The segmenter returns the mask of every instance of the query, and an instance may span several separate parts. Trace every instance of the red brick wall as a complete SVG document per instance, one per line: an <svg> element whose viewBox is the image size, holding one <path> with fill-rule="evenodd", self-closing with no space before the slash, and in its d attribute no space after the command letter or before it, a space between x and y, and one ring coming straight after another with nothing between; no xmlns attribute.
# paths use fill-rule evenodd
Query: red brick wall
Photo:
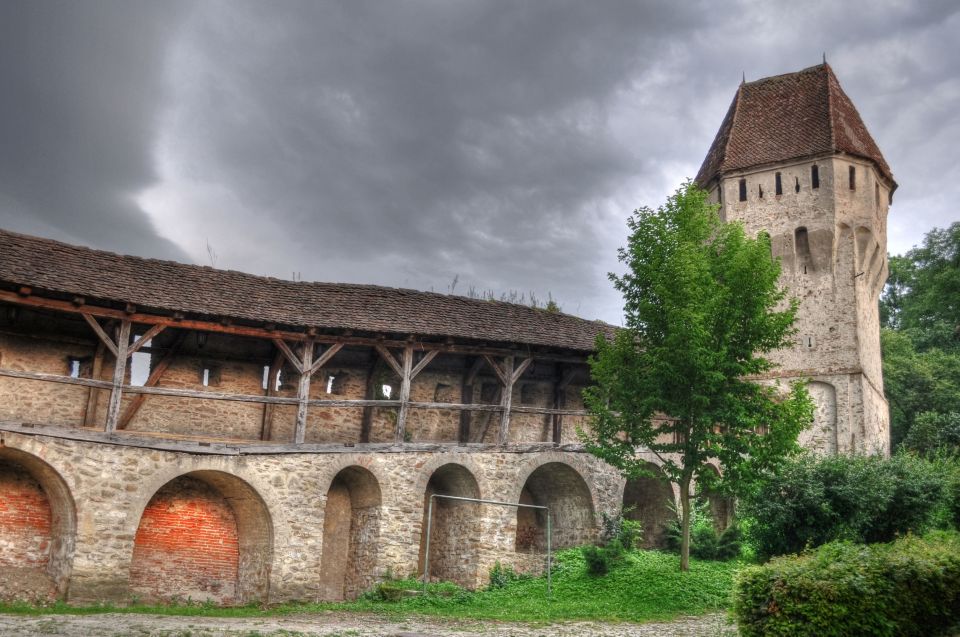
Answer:
<svg viewBox="0 0 960 637"><path fill-rule="evenodd" d="M38 482L24 469L18 465L0 460L0 566L23 568L41 568L46 566L49 560L49 550L51 538L51 509L47 498Z"/></svg>
<svg viewBox="0 0 960 637"><path fill-rule="evenodd" d="M237 525L233 510L219 492L202 481L185 476L172 481L159 490L144 510L136 536L130 575L131 591L142 599L173 599L210 600L219 603L229 603L236 601L239 555Z"/></svg>

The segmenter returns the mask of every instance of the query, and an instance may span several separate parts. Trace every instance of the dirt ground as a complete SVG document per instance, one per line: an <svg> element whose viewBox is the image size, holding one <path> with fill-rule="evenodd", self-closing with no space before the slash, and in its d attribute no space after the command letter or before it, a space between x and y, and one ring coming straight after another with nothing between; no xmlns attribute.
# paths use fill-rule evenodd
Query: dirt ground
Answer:
<svg viewBox="0 0 960 637"><path fill-rule="evenodd" d="M450 620L418 617L404 619L362 614L331 613L264 618L206 618L124 614L23 616L0 615L0 635L7 637L61 636L108 637L433 637L469 637L473 635L519 637L726 637L737 634L722 614L688 618L665 623L619 624L588 622L566 622L540 626L535 625L468 620Z"/></svg>

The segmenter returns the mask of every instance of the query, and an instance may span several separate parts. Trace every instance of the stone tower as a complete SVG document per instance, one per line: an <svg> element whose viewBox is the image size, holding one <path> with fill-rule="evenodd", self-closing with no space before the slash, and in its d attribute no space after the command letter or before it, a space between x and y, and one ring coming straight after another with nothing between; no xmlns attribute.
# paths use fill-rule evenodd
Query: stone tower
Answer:
<svg viewBox="0 0 960 637"><path fill-rule="evenodd" d="M887 277L886 240L887 212L897 185L885 159L827 63L800 71L741 84L695 181L709 191L725 220L742 222L749 234L769 233L773 254L782 261L781 281L800 302L794 345L771 356L778 367L767 380L806 378L817 407L815 424L801 435L801 444L821 453L889 452L889 411L883 388L879 334L878 298Z"/></svg>

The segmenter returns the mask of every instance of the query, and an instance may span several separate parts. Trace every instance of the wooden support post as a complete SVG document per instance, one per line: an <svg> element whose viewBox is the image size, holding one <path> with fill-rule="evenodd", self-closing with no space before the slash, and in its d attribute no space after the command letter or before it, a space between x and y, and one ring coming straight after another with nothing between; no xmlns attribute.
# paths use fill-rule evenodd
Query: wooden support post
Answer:
<svg viewBox="0 0 960 637"><path fill-rule="evenodd" d="M105 430L108 434L116 431L120 413L122 394L122 389L125 379L128 358L127 353L130 338L131 320L123 320L120 325L119 332L115 346L116 355L112 388L106 417Z"/></svg>
<svg viewBox="0 0 960 637"><path fill-rule="evenodd" d="M566 390L576 374L576 370L572 368L568 369L564 369L564 365L558 364L556 379L554 387L554 398L553 409L565 409L566 405ZM553 444L559 444L562 438L563 414L553 414L552 439Z"/></svg>
<svg viewBox="0 0 960 637"><path fill-rule="evenodd" d="M300 374L298 392L298 407L295 429L294 444L300 444L304 442L306 426L311 377L313 372L313 357L315 342L313 338L308 338L304 343L300 363Z"/></svg>
<svg viewBox="0 0 960 637"><path fill-rule="evenodd" d="M498 440L499 445L505 445L509 438L509 429L511 413L513 388L516 382L533 361L532 357L527 358L514 368L514 356L506 356L504 361L502 369L488 358L488 363L493 364L499 378L504 381L501 399L501 419Z"/></svg>
<svg viewBox="0 0 960 637"><path fill-rule="evenodd" d="M156 386L162 376L169 367L183 343L186 337L186 332L181 332L176 338L170 348L153 368L144 384L145 387L151 387ZM120 430L126 429L147 398L147 394L137 394L133 398L117 424L117 429Z"/></svg>
<svg viewBox="0 0 960 637"><path fill-rule="evenodd" d="M468 367L463 377L461 388L461 404L473 404L474 386L477 375L485 362L481 357L476 357ZM470 434L472 415L469 410L464 410L460 412L460 419L458 437L458 441L462 443L466 443L470 441Z"/></svg>
<svg viewBox="0 0 960 637"><path fill-rule="evenodd" d="M90 386L88 392L88 396L82 420L83 426L88 427L95 426L99 390ZM91 378L95 380L99 380L102 373L102 368L106 347L102 340L98 340L97 346L92 364L91 374Z"/></svg>
<svg viewBox="0 0 960 637"><path fill-rule="evenodd" d="M395 443L401 443L404 441L406 418L409 406L410 392L412 378L413 364L413 347L409 345L404 348L403 352L400 399L401 404L398 412L395 435Z"/></svg>
<svg viewBox="0 0 960 637"><path fill-rule="evenodd" d="M501 406L502 408L498 439L498 444L505 445L508 440L512 401L513 385L512 377L513 378L514 356L508 356L504 358L502 370L498 368L498 376L507 382L502 383L503 387L501 399Z"/></svg>
<svg viewBox="0 0 960 637"><path fill-rule="evenodd" d="M268 397L273 395L276 389L278 375L281 371L284 358L283 352L278 349L272 363L268 369L267 384L264 395ZM267 441L271 439L272 433L273 414L275 406L265 402L262 419L261 440Z"/></svg>

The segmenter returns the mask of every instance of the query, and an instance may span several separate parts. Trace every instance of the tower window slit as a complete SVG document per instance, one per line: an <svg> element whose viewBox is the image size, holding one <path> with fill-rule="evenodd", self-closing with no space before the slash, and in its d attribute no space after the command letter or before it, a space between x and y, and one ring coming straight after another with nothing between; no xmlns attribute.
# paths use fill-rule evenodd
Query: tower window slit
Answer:
<svg viewBox="0 0 960 637"><path fill-rule="evenodd" d="M848 170L849 178L849 190L856 190L856 170L854 166L850 166Z"/></svg>
<svg viewBox="0 0 960 637"><path fill-rule="evenodd" d="M811 168L811 174L812 188L818 189L820 184L819 173L819 169L817 165L813 165Z"/></svg>
<svg viewBox="0 0 960 637"><path fill-rule="evenodd" d="M739 201L747 201L747 188L746 179L739 179Z"/></svg>
<svg viewBox="0 0 960 637"><path fill-rule="evenodd" d="M798 193L800 192L800 188L799 179L798 177L795 177L796 182L795 183L795 192Z"/></svg>
<svg viewBox="0 0 960 637"><path fill-rule="evenodd" d="M762 185L758 185L758 195L761 200L763 197L763 190Z"/></svg>
<svg viewBox="0 0 960 637"><path fill-rule="evenodd" d="M782 182L781 173L777 172L775 175L775 193L778 197L783 194Z"/></svg>

